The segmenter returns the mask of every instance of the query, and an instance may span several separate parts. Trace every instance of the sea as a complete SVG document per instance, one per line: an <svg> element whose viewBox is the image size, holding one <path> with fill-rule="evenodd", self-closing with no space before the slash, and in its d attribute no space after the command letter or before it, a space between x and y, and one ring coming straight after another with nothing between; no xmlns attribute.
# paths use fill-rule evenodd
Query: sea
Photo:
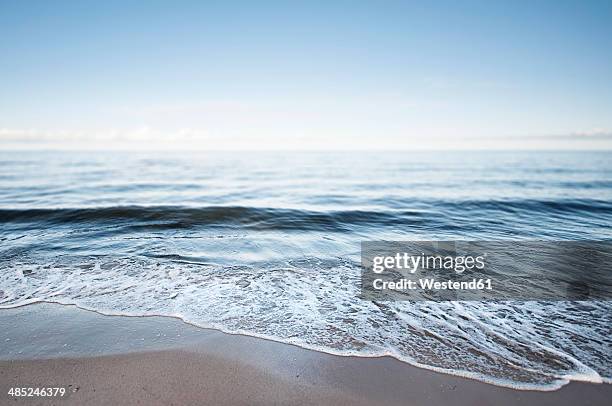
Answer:
<svg viewBox="0 0 612 406"><path fill-rule="evenodd" d="M377 301L360 299L360 242L374 240L568 241L581 240L612 241L612 153L600 151L565 152L453 151L270 152L4 151L0 155L0 309L40 302L69 304L111 315L150 315L173 316L200 327L265 338L333 354L367 357L390 356L412 365L519 389L554 390L571 381L612 382L612 301Z"/></svg>

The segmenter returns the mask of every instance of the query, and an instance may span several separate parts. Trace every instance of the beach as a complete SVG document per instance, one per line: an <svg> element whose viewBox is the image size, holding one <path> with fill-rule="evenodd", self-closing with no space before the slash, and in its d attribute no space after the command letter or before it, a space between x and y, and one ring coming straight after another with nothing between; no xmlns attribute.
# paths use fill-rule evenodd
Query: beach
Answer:
<svg viewBox="0 0 612 406"><path fill-rule="evenodd" d="M151 405L186 404L234 405L238 404L395 405L517 405L606 405L612 395L612 385L573 382L555 391L529 391L507 388L415 367L390 357L365 357L337 356L249 336L227 334L214 330L197 328L175 318L108 316L70 306L44 303L0 310L0 324L12 323L13 328L2 333L0 344L1 404L93 404ZM8 388L15 387L65 387L66 395L61 398L12 398L7 395Z"/></svg>
<svg viewBox="0 0 612 406"><path fill-rule="evenodd" d="M611 405L612 389L612 2L420 2L416 1L304 2L32 2L0 1L0 265L0 405L421 405L426 406Z"/></svg>
<svg viewBox="0 0 612 406"><path fill-rule="evenodd" d="M545 267L565 270L545 285L538 275L530 241L610 240L612 216L611 160L608 152L584 153L471 153L420 154L407 160L404 154L387 154L385 162L368 160L366 155L338 153L228 153L224 154L28 152L18 156L2 153L0 211L2 248L0 258L0 355L3 359L83 358L156 351L185 351L208 347L201 331L215 331L284 343L291 352L273 367L280 370L294 353L324 354L331 359L376 359L390 355L401 364L513 389L547 391L563 388L570 382L612 382L611 302L591 297L586 300L538 300L533 288L565 288L564 281L582 281L585 274L580 266L568 266L564 256L549 254ZM511 256L502 266L464 272L467 278L494 278L512 293L507 299L445 296L446 300L414 300L406 290L392 297L362 296L362 243L369 241L505 241ZM114 316L165 316L161 317L89 318L82 312L63 313L55 306L29 305L38 302L55 302ZM425 269L414 277L446 280L449 274ZM587 286L604 286L603 279L590 272ZM490 248L480 247L469 254L477 256L488 252L491 263L495 256ZM28 322L22 321L23 311L31 316ZM22 309L19 317L9 309ZM235 351L245 353L242 343Z"/></svg>

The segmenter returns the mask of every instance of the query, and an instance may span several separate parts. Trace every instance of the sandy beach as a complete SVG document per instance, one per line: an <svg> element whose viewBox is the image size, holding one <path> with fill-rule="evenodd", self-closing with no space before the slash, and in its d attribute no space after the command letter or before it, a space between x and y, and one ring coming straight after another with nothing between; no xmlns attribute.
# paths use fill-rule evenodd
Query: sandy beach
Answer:
<svg viewBox="0 0 612 406"><path fill-rule="evenodd" d="M0 1L0 405L112 406L201 405L612 406L612 23L612 1L439 1L109 1Z"/></svg>
<svg viewBox="0 0 612 406"><path fill-rule="evenodd" d="M425 404L436 405L606 405L612 395L612 385L573 382L554 392L521 391L417 368L389 357L375 358L341 357L257 338L197 328L174 318L106 316L69 306L46 304L37 304L18 308L0 310L0 324L14 326L0 336L0 378L2 394L0 404L71 404L174 405L191 404L232 405L240 404L419 405ZM62 398L9 397L7 393L10 387L42 387L65 387L68 393Z"/></svg>

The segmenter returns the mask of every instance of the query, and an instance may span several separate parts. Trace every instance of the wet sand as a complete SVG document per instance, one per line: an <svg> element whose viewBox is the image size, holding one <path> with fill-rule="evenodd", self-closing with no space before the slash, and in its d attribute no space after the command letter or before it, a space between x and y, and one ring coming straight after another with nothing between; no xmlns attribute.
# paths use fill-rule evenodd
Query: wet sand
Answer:
<svg viewBox="0 0 612 406"><path fill-rule="evenodd" d="M520 391L417 368L388 357L376 358L341 357L252 337L225 334L214 330L200 329L171 318L159 317L134 318L105 316L68 306L41 304L14 309L0 309L0 404L123 405L174 405L193 404L216 405L269 404L314 405L568 405L607 405L612 397L612 385L574 382L552 392ZM12 398L7 395L8 388L15 387L59 386L68 389L64 398Z"/></svg>

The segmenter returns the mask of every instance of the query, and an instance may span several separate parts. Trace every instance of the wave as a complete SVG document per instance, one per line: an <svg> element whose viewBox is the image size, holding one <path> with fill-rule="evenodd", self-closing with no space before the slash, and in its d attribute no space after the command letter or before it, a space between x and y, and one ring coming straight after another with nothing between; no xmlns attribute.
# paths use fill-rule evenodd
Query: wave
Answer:
<svg viewBox="0 0 612 406"><path fill-rule="evenodd" d="M388 201L396 209L370 210L336 210L322 211L261 207L227 206L188 207L182 206L116 206L108 207L0 209L0 222L7 223L40 222L50 224L107 223L122 223L134 228L146 227L155 228L188 228L198 226L228 226L264 230L299 230L348 231L357 226L395 226L418 225L427 222L428 226L435 227L435 223L444 221L448 225L448 217L468 212L488 214L492 211L509 214L519 212L525 212L548 215L578 213L589 215L612 214L612 202L593 199L567 199L553 200L522 199L518 200L468 200L446 201L442 200L426 201ZM418 207L418 209L399 209L398 206L409 207Z"/></svg>
<svg viewBox="0 0 612 406"><path fill-rule="evenodd" d="M405 224L409 222L419 222L420 212L404 211L395 213L355 210L323 212L289 209L243 207L237 206L213 206L197 208L174 206L156 206L152 207L132 206L119 206L117 207L42 209L8 209L0 210L0 222L43 222L51 224L67 224L105 222L109 223L131 221L137 228L139 223L164 228L185 228L201 225L212 225L237 226L258 229L334 230L345 231L345 225L382 225L395 223L399 221Z"/></svg>
<svg viewBox="0 0 612 406"><path fill-rule="evenodd" d="M213 328L229 333L256 336L338 355L371 356L390 356L420 367L477 379L498 385L522 389L552 390L574 380L609 383L612 376L609 328L611 315L609 302L374 302L359 299L359 265L348 260L316 257L288 258L274 262L238 265L219 265L183 255L109 256L40 255L33 254L0 260L0 308L9 308L42 301L70 304L105 314L140 316L160 315L173 316L200 327Z"/></svg>

